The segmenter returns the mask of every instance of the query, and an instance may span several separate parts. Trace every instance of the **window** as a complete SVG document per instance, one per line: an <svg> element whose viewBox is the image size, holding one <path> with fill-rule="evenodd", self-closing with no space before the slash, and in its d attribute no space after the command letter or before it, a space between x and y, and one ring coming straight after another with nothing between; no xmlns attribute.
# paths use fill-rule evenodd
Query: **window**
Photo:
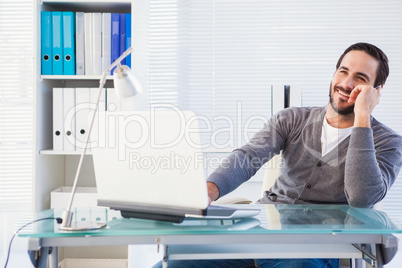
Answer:
<svg viewBox="0 0 402 268"><path fill-rule="evenodd" d="M14 232L15 223L31 211L32 198L33 148L33 28L33 2L29 0L0 0L0 223L0 262L4 263L9 241ZM25 265L29 265L26 253L26 240L14 242L13 253L21 252L21 258L14 259L10 263Z"/></svg>
<svg viewBox="0 0 402 268"><path fill-rule="evenodd" d="M24 0L0 0L0 7L0 112L0 212L24 209L31 209L32 198L33 126L33 6L32 1Z"/></svg>
<svg viewBox="0 0 402 268"><path fill-rule="evenodd" d="M402 107L396 102L402 98L402 92L399 88L402 78L398 73L402 68L402 17L402 1L341 1L249 0L162 0L150 0L135 4L135 29L142 29L134 33L135 55L136 62L135 69L144 83L148 94L140 99L137 107L158 107L170 104L194 111L207 119L211 126L207 139L213 137L215 144L211 147L233 148L245 143L250 135L243 135L247 127L252 129L261 127L263 119L270 116L270 85L299 85L302 89L302 102L304 106L322 106L327 104L329 86L338 58L346 47L355 42L369 42L381 47L390 59L391 74L384 89L381 103L375 110L374 117L402 134L402 122L398 117L402 112ZM384 202L384 210L397 212L402 216L402 209L395 207L402 202L402 187L401 174Z"/></svg>

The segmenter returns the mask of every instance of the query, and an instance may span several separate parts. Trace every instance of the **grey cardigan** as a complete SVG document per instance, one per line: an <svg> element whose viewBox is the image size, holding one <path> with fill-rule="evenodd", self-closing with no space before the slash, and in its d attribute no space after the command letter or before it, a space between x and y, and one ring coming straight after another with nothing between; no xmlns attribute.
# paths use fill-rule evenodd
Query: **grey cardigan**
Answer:
<svg viewBox="0 0 402 268"><path fill-rule="evenodd" d="M340 143L337 148L322 156L321 151L321 138L322 124L326 111L326 107L288 108L271 117L267 124L251 139L249 143L236 150L209 176L208 181L213 182L219 187L220 197L232 191L255 174L257 170L273 156L282 152L281 172L274 185L263 197L259 202L264 203L276 203L301 204L305 203L318 204L330 203L335 204L347 204L358 207L370 207L383 199L398 175L402 164L402 137L372 117L372 128L353 128L351 135Z"/></svg>

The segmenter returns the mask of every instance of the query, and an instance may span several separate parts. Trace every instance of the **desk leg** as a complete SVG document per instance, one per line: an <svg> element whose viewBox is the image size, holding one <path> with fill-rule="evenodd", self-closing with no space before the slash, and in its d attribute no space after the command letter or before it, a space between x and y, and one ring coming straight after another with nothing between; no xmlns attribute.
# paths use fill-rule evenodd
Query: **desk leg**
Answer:
<svg viewBox="0 0 402 268"><path fill-rule="evenodd" d="M49 268L57 268L58 266L58 247L51 247L49 254Z"/></svg>
<svg viewBox="0 0 402 268"><path fill-rule="evenodd" d="M393 259L396 254L398 250L398 246L399 242L398 238L392 235L383 235L382 238L382 243L376 245L376 254L378 261L378 267L383 267L383 265L387 264Z"/></svg>
<svg viewBox="0 0 402 268"><path fill-rule="evenodd" d="M162 266L163 268L167 268L168 266L168 245L164 245L164 254L162 262Z"/></svg>

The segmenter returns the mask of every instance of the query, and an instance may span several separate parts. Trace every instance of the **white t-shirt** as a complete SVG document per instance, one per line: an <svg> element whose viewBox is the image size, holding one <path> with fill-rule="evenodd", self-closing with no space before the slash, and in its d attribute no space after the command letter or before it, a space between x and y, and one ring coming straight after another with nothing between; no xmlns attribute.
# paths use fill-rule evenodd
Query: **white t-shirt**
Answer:
<svg viewBox="0 0 402 268"><path fill-rule="evenodd" d="M328 124L326 118L324 117L322 128L321 142L322 148L322 154L323 156L338 146L338 144L348 137L351 134L353 127L346 128L342 129L333 127Z"/></svg>

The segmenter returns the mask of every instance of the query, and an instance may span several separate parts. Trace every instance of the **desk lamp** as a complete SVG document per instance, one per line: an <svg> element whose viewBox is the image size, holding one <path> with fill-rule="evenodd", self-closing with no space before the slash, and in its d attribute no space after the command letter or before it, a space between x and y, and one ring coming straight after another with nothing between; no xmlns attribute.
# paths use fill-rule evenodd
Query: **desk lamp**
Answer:
<svg viewBox="0 0 402 268"><path fill-rule="evenodd" d="M60 230L77 231L99 229L107 225L104 223L85 221L80 221L72 222L73 216L71 209L75 194L78 180L80 173L83 161L89 142L93 126L98 110L100 99L107 75L112 69L116 67L113 77L115 90L119 99L131 99L142 92L142 86L134 74L128 66L119 64L122 60L132 53L133 49L134 48L130 47L104 71L100 80L98 97L97 98L95 110L93 114L84 148L81 154L73 185L71 194L67 209L63 211L62 218L62 223L59 228Z"/></svg>

